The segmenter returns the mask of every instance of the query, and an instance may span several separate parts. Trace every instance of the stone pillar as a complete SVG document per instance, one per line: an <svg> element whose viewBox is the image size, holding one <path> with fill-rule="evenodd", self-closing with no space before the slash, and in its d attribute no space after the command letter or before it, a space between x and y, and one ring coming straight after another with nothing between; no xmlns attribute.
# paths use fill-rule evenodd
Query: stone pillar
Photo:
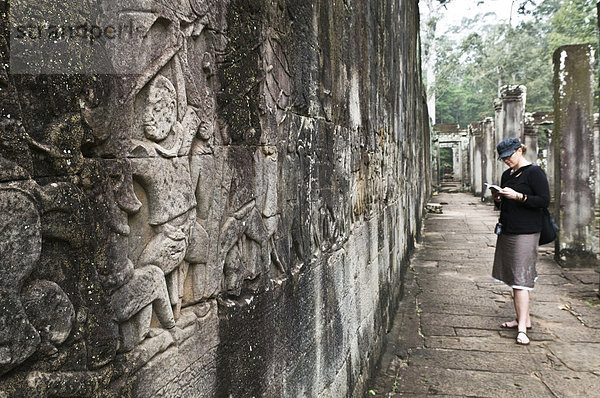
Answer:
<svg viewBox="0 0 600 398"><path fill-rule="evenodd" d="M500 88L500 98L496 100L495 104L496 124L496 145L501 141L510 137L517 137L523 140L524 122L524 112L526 100L526 87L522 85L506 85ZM507 168L502 162L499 162L497 168L497 183L499 183L502 172Z"/></svg>
<svg viewBox="0 0 600 398"><path fill-rule="evenodd" d="M553 112L535 112L529 115L532 120L527 120L525 126L527 130L529 122L536 131L537 143L537 159L536 163L543 168L547 175L550 187L551 199L551 203L554 203L554 178L552 156L553 148L551 143L552 139L551 135L552 135L554 116ZM524 135L528 135L526 131Z"/></svg>
<svg viewBox="0 0 600 398"><path fill-rule="evenodd" d="M471 160L469 149L469 139L467 129L463 129L460 134L461 137L459 143L460 150L461 156L461 191L466 192L470 191L471 181L471 176L472 170L470 166Z"/></svg>
<svg viewBox="0 0 600 398"><path fill-rule="evenodd" d="M538 164L538 146L537 131L538 127L535 123L534 118L530 115L525 118L524 126L524 130L522 142L527 147L527 151L525 156L528 161Z"/></svg>
<svg viewBox="0 0 600 398"><path fill-rule="evenodd" d="M458 181L462 183L462 170L463 160L461 148L460 143L458 143L452 146L453 162L453 181Z"/></svg>
<svg viewBox="0 0 600 398"><path fill-rule="evenodd" d="M499 142L502 141L503 131L502 132L503 127L502 118L503 120L502 101L498 98L494 100L494 117L492 141L493 158L497 159L496 147ZM492 175L494 184L500 184L500 179L503 171L505 167L501 162L494 162L492 166Z"/></svg>
<svg viewBox="0 0 600 398"><path fill-rule="evenodd" d="M489 117L482 121L481 125L483 146L482 153L482 176L483 182L496 183L500 181L495 180L493 176L493 171L495 167L497 157L496 155L494 141L494 122L493 118ZM488 188L482 191L482 199L488 201L492 199L491 192Z"/></svg>
<svg viewBox="0 0 600 398"><path fill-rule="evenodd" d="M555 203L555 171L554 173L555 165L554 159L555 157L554 153L553 136L553 129L546 129L545 132L548 145L546 156L546 172L549 184L551 199L551 203Z"/></svg>
<svg viewBox="0 0 600 398"><path fill-rule="evenodd" d="M596 200L594 210L594 214L596 229L596 233L600 238L600 168L596 165L600 165L600 125L599 114L595 113L593 116L594 125L593 123L593 162L595 166L594 172L594 176L596 183L594 192ZM596 257L598 260L598 252L596 252ZM600 252L600 241L598 249ZM598 269L600 272L600 267Z"/></svg>
<svg viewBox="0 0 600 398"><path fill-rule="evenodd" d="M550 178L549 168L547 159L551 148L549 141L549 132L553 127L553 112L535 112L530 114L538 139L537 144L537 164L541 166L546 172Z"/></svg>
<svg viewBox="0 0 600 398"><path fill-rule="evenodd" d="M555 176L554 186L555 192L555 215L560 227L559 236L556 242L555 256L560 265L566 267L588 266L596 264L596 254L598 250L598 233L595 222L595 209L597 209L596 186L596 175L594 167L593 106L593 47L587 45L571 45L559 47L553 54L554 76L554 101L555 127L553 136Z"/></svg>
<svg viewBox="0 0 600 398"><path fill-rule="evenodd" d="M522 85L506 85L501 88L500 93L500 98L502 102L503 114L502 125L502 139L510 137L516 137L523 138L524 126L524 112L526 101L526 87Z"/></svg>
<svg viewBox="0 0 600 398"><path fill-rule="evenodd" d="M469 147L471 171L471 192L476 196L482 196L483 186L483 157L484 145L483 135L481 127L481 122L474 122L469 125L469 131L470 143Z"/></svg>
<svg viewBox="0 0 600 398"><path fill-rule="evenodd" d="M598 16L597 21L598 27L600 30L600 1L597 1L597 14ZM600 298L600 283L599 281L599 286L598 295ZM599 268L598 266L597 271L600 272L600 267Z"/></svg>
<svg viewBox="0 0 600 398"><path fill-rule="evenodd" d="M469 170L471 170L469 182L471 187L471 192L474 192L474 178L475 178L473 165L474 159L474 143L473 130L476 128L472 122L467 127L468 146L469 160Z"/></svg>
<svg viewBox="0 0 600 398"><path fill-rule="evenodd" d="M432 188L433 192L439 192L440 187L441 183L440 160L440 155L439 138L432 132L431 149L431 157L432 179Z"/></svg>

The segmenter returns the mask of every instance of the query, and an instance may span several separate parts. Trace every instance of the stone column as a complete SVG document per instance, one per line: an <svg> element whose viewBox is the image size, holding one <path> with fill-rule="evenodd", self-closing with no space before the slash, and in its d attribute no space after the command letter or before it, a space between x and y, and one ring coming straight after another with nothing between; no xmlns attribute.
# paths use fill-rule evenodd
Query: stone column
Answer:
<svg viewBox="0 0 600 398"><path fill-rule="evenodd" d="M469 149L469 139L467 129L465 129L460 132L460 139L459 144L461 156L461 191L466 192L470 191L471 181L471 176L472 170L470 166L471 164L471 159Z"/></svg>
<svg viewBox="0 0 600 398"><path fill-rule="evenodd" d="M594 177L596 182L594 191L596 202L595 200L594 214L596 229L596 233L600 238L600 168L596 165L600 165L600 125L599 114L596 112L593 116L594 125L593 123L593 162L595 166L594 173ZM596 252L596 258L598 258L598 252ZM598 249L600 252L600 241ZM600 266L597 270L600 271Z"/></svg>
<svg viewBox="0 0 600 398"><path fill-rule="evenodd" d="M551 146L549 140L549 132L553 127L553 112L535 112L530 114L538 139L537 144L537 164L541 166L546 172L550 179L550 174L547 161Z"/></svg>
<svg viewBox="0 0 600 398"><path fill-rule="evenodd" d="M553 112L535 112L530 115L532 120L531 123L536 132L536 136L539 140L537 142L537 159L536 163L542 167L546 173L550 187L551 199L551 203L554 203L554 178L552 156L553 149L552 144L552 133L554 116ZM528 120L526 123L525 128L527 129Z"/></svg>
<svg viewBox="0 0 600 398"><path fill-rule="evenodd" d="M473 131L476 127L471 122L467 127L468 146L469 160L469 170L471 170L469 181L471 188L471 192L475 193L474 192L474 180L475 176L473 164L474 160L474 142Z"/></svg>
<svg viewBox="0 0 600 398"><path fill-rule="evenodd" d="M587 45L571 45L559 47L553 54L554 76L554 101L555 127L553 135L555 176L554 186L555 192L555 216L560 227L559 236L556 242L555 257L561 266L570 267L595 265L598 248L598 233L595 222L595 211L597 207L596 188L596 175L594 166L593 107L593 47Z"/></svg>
<svg viewBox="0 0 600 398"><path fill-rule="evenodd" d="M462 183L463 174L462 171L462 153L460 143L456 143L456 144L452 146L453 162L453 181L457 181Z"/></svg>
<svg viewBox="0 0 600 398"><path fill-rule="evenodd" d="M600 30L600 1L597 1L597 14L598 16L597 21L598 27ZM599 288L598 295L600 298L600 281L599 284ZM600 272L600 267L599 268L598 266L597 271Z"/></svg>
<svg viewBox="0 0 600 398"><path fill-rule="evenodd" d="M496 183L500 181L495 180L493 176L493 171L497 162L494 141L494 118L488 117L481 122L482 138L483 143L482 156L482 176L483 182ZM482 193L482 199L488 201L492 199L491 192L489 189L485 189Z"/></svg>
<svg viewBox="0 0 600 398"><path fill-rule="evenodd" d="M555 171L554 173L555 165L554 159L555 157L554 153L553 136L553 129L546 129L545 132L548 145L546 156L546 172L549 184L551 199L551 203L555 203Z"/></svg>
<svg viewBox="0 0 600 398"><path fill-rule="evenodd" d="M506 85L500 88L500 98L495 102L496 116L496 145L503 140L510 137L517 137L523 140L524 122L524 112L526 100L526 87L522 85ZM497 183L500 183L501 174L507 167L500 161L497 167Z"/></svg>
<svg viewBox="0 0 600 398"><path fill-rule="evenodd" d="M503 132L502 130L504 125L502 122L503 116L502 101L498 98L494 100L494 117L492 141L493 159L497 159L496 147L499 142L502 141ZM505 167L501 162L494 162L492 165L492 176L493 180L492 183L496 184L500 184L501 175Z"/></svg>
<svg viewBox="0 0 600 398"><path fill-rule="evenodd" d="M525 156L527 160L533 163L538 163L537 132L538 127L535 123L534 118L530 115L525 118L524 126L524 130L522 142L527 147L527 151Z"/></svg>
<svg viewBox="0 0 600 398"><path fill-rule="evenodd" d="M502 132L501 140L510 137L516 137L523 138L524 124L524 112L526 100L526 87L522 85L506 85L501 88L500 93L500 99L502 102L502 121L503 125L501 130Z"/></svg>
<svg viewBox="0 0 600 398"><path fill-rule="evenodd" d="M433 132L431 142L431 158L432 180L432 188L433 192L439 192L441 184L440 159L440 155L439 138Z"/></svg>
<svg viewBox="0 0 600 398"><path fill-rule="evenodd" d="M482 196L483 184L483 160L484 142L481 127L481 122L474 122L469 125L469 133L470 141L469 150L471 162L471 192L476 196Z"/></svg>

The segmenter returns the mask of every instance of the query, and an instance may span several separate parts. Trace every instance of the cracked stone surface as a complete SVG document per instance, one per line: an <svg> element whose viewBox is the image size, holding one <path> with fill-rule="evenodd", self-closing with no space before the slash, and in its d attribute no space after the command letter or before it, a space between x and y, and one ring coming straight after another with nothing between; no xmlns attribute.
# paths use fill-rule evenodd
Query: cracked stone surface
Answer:
<svg viewBox="0 0 600 398"><path fill-rule="evenodd" d="M491 279L495 237L492 230L499 214L490 206L465 193L440 193L432 202L444 203L442 214L429 213L425 222L423 240L412 259L406 282L407 289L387 340L387 347L376 376L370 383L371 396L402 397L442 396L497 397L600 397L600 301L598 297L598 273L593 269L563 269L553 259L553 253L548 245L540 248L537 266L539 277L531 296L532 329L528 334L531 340L529 347L515 344L516 329L500 329L501 322L515 318L510 288Z"/></svg>

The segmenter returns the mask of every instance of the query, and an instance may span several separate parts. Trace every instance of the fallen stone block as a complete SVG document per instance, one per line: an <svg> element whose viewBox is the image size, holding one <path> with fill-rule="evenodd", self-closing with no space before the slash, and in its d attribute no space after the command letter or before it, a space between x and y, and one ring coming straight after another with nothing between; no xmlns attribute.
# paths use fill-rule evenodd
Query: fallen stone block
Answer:
<svg viewBox="0 0 600 398"><path fill-rule="evenodd" d="M442 206L441 204L437 203L427 203L426 205L426 209L428 213L431 213L442 214L443 211Z"/></svg>

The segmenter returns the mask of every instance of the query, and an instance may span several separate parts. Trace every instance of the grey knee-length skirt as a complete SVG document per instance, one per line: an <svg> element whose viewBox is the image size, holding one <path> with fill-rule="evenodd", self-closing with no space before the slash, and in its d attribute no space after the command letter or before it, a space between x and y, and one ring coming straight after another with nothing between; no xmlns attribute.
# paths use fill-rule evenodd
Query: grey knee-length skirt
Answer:
<svg viewBox="0 0 600 398"><path fill-rule="evenodd" d="M528 234L511 234L503 233L498 236L496 246L492 275L496 279L516 289L525 289L529 290L533 289L535 281L537 278L536 263L538 250L538 244L540 233Z"/></svg>

